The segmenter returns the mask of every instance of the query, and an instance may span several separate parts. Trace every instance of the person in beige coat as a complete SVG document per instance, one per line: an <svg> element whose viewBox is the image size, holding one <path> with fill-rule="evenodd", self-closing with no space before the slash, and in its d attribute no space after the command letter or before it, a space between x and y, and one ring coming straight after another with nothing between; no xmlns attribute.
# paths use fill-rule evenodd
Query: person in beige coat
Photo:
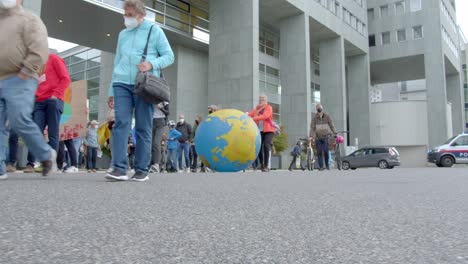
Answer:
<svg viewBox="0 0 468 264"><path fill-rule="evenodd" d="M11 129L24 139L28 148L41 163L43 168L42 175L47 176L55 165L56 153L45 141L42 132L32 120L32 115L35 98L35 93L40 80L39 75L42 71L48 57L48 49L47 30L40 18L23 9L21 0L0 0L0 26L1 30L0 39L0 152L0 179L6 179L5 162L5 151L7 139L6 120L10 121Z"/></svg>

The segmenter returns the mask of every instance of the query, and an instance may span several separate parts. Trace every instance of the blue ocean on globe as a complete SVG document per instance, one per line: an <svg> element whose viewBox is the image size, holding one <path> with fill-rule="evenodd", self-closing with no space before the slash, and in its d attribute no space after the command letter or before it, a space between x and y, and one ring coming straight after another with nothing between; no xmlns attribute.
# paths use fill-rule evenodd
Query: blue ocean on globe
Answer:
<svg viewBox="0 0 468 264"><path fill-rule="evenodd" d="M261 140L259 129L253 120L246 113L233 109L224 109L215 112L207 116L200 124L197 129L195 139L195 147L198 155L204 164L208 167L219 172L235 172L243 170L249 167L255 160L260 150Z"/></svg>

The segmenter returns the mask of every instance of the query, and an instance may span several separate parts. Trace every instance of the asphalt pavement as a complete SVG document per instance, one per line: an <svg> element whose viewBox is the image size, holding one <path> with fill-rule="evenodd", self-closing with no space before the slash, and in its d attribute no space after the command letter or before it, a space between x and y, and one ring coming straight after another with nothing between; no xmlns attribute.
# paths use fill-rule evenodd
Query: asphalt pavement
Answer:
<svg viewBox="0 0 468 264"><path fill-rule="evenodd" d="M152 174L149 182L106 182L103 173L57 174L44 178L38 175L10 174L8 180L0 182L0 263L242 263L420 263L449 264L468 263L468 168L432 168L412 169L396 168L392 170L366 169L351 171L296 172L278 171L266 173Z"/></svg>

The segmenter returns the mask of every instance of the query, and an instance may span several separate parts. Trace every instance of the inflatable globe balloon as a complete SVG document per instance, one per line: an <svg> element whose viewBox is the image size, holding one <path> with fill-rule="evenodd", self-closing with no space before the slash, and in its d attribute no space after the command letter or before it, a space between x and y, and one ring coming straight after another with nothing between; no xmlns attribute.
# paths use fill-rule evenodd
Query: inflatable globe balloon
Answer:
<svg viewBox="0 0 468 264"><path fill-rule="evenodd" d="M199 125L196 132L195 141L195 146L198 156L207 167L219 172L237 172L248 168L255 160L260 150L261 142L261 138L259 130L254 121L246 114L238 110L230 109L224 109L215 112L207 116Z"/></svg>

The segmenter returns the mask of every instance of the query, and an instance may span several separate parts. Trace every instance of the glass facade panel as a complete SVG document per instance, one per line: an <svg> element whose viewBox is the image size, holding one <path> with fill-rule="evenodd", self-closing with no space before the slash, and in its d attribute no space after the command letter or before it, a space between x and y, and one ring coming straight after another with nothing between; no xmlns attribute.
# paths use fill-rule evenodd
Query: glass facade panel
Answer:
<svg viewBox="0 0 468 264"><path fill-rule="evenodd" d="M413 39L419 39L423 38L423 30L422 26L416 26L414 27L413 28Z"/></svg>
<svg viewBox="0 0 468 264"><path fill-rule="evenodd" d="M421 0L410 0L410 11L412 12L416 12L421 10L422 8L421 4Z"/></svg>
<svg viewBox="0 0 468 264"><path fill-rule="evenodd" d="M398 30L397 33L397 41L400 42L406 41L406 30L404 29L400 29L402 30Z"/></svg>
<svg viewBox="0 0 468 264"><path fill-rule="evenodd" d="M384 34L383 32L381 36L382 38L382 43L383 45L388 44L390 44L391 40L390 39L390 32L384 32Z"/></svg>
<svg viewBox="0 0 468 264"><path fill-rule="evenodd" d="M396 2L395 4L396 14L399 15L404 14L405 12L405 8L404 1L399 1L401 2Z"/></svg>

